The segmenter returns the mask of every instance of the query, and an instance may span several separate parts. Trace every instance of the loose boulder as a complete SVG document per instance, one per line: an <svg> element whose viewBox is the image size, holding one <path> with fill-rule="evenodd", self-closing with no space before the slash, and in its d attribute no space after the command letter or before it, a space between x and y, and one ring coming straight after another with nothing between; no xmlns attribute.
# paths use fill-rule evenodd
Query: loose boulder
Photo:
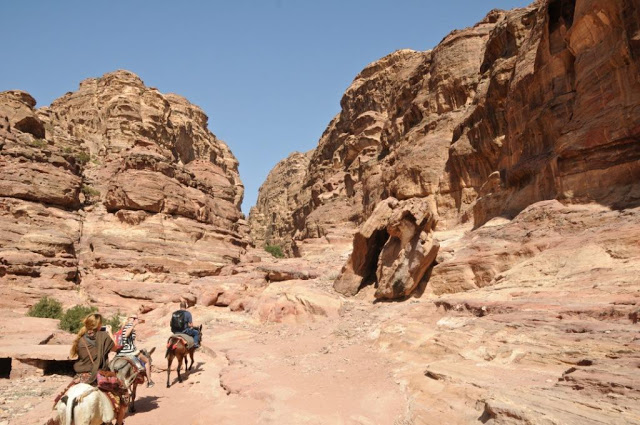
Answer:
<svg viewBox="0 0 640 425"><path fill-rule="evenodd" d="M376 299L396 299L408 296L416 289L428 270L435 260L439 245L433 238L433 232L438 219L435 204L432 198L416 198L400 201L394 198L389 198L381 202L354 237L353 250L341 273L334 283L334 290L349 296L355 295L361 287L375 281L377 288L375 294Z"/></svg>

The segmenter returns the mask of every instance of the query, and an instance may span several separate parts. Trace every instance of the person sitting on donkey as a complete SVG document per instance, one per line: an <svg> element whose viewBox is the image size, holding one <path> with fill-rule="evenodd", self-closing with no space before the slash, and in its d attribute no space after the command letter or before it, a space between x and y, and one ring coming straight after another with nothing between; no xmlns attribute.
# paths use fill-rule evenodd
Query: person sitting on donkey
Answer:
<svg viewBox="0 0 640 425"><path fill-rule="evenodd" d="M200 348L200 335L193 323L193 318L191 314L187 309L189 304L183 299L180 302L180 309L174 312L171 318L170 325L172 333L182 333L193 337L194 341L194 348Z"/></svg>

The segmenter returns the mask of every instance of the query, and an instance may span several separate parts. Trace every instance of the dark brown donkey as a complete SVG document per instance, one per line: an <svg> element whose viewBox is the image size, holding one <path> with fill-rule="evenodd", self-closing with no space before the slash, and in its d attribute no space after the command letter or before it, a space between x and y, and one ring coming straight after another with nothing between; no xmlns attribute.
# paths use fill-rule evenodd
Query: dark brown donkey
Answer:
<svg viewBox="0 0 640 425"><path fill-rule="evenodd" d="M195 348L187 349L182 339L176 336L171 336L168 340L167 345L167 349L165 357L168 359L167 374L167 388L170 388L170 377L171 365L175 356L178 360L177 372L178 378L178 382L182 383L182 377L180 373L182 365L183 359L185 359L188 353L192 363L188 366L188 359L185 360L185 370L191 370L194 363L194 354ZM197 328L200 335L200 344L202 344L202 324Z"/></svg>

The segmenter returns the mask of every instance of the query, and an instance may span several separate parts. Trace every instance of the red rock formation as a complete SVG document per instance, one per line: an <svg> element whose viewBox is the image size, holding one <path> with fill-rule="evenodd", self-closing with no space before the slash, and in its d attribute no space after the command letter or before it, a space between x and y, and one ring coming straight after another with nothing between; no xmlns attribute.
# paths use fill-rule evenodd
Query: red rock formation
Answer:
<svg viewBox="0 0 640 425"><path fill-rule="evenodd" d="M227 146L207 129L207 117L200 109L176 94L163 95L155 89L146 87L136 75L126 71L118 71L81 82L79 91L67 94L46 107L35 111L33 98L24 92L3 92L0 96L0 218L2 225L0 268L7 283L2 289L21 302L29 303L44 293L79 286L85 289L90 300L108 304L120 304L119 297L157 301L171 298L185 289L157 283L188 283L192 278L217 274L227 264L238 262L247 244L247 228L240 211L243 189L237 170L238 163ZM66 299L76 301L84 297L80 295Z"/></svg>
<svg viewBox="0 0 640 425"><path fill-rule="evenodd" d="M378 204L374 212L355 235L353 245L353 251L346 266L334 284L334 288L339 292L348 295L355 295L362 285L374 279L377 283L376 299L391 299L405 297L411 294L418 286L435 259L438 251L438 243L433 241L432 232L436 225L435 208L431 198L415 198L405 201L398 201L394 198L389 198Z"/></svg>
<svg viewBox="0 0 640 425"><path fill-rule="evenodd" d="M521 48L513 58L514 64L507 92L501 98L504 108L504 128L497 136L504 135L504 143L491 168L500 172L500 184L482 195L474 209L476 227L496 215L504 214L512 216L534 201L557 198L571 202L595 201L605 205L621 208L637 205L640 200L640 159L637 140L640 136L640 46L637 41L639 28L640 6L634 1L579 1L556 0L545 2L530 22L531 31ZM502 57L496 61L486 55L484 63L490 74L501 68ZM463 125L458 131L463 134L468 132L468 125ZM481 137L470 143L476 146L483 143ZM462 157L459 164L472 162Z"/></svg>
<svg viewBox="0 0 640 425"><path fill-rule="evenodd" d="M294 152L287 158L278 163L269 174L259 190L258 198L255 206L251 208L249 215L251 238L256 247L262 247L266 245L279 245L287 255L292 255L294 250L292 236L295 231L295 226L291 219L291 211L297 209L300 204L299 197L302 183L305 179L311 153Z"/></svg>
<svg viewBox="0 0 640 425"><path fill-rule="evenodd" d="M282 229L293 228L288 237L304 241L338 228L354 233L382 200L392 197L401 201L428 198L435 199L438 229L445 230L472 220L476 228L496 216L513 217L529 205L548 198L577 203L593 201L617 208L634 207L640 202L640 144L640 47L638 40L640 6L632 0L547 0L508 12L494 10L472 28L452 32L430 52L398 51L366 67L348 88L341 102L342 110L328 126L312 156L296 207L279 215L290 219Z"/></svg>

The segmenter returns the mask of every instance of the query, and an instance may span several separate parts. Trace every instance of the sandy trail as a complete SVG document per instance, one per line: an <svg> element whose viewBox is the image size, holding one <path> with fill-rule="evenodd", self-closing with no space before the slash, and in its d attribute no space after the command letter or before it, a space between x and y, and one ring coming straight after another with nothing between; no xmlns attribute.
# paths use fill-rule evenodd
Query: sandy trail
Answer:
<svg viewBox="0 0 640 425"><path fill-rule="evenodd" d="M172 388L165 387L166 372L155 374L156 387L149 389L141 387L136 405L137 411L126 420L127 425L156 423L205 424L209 423L226 424L250 423L261 424L392 424L404 415L405 398L400 388L393 380L388 363L375 355L371 348L354 341L341 341L331 331L318 326L278 326L268 327L258 333L226 329L204 344L204 351L197 352L195 366L182 383L178 383L174 363L171 375Z"/></svg>
<svg viewBox="0 0 640 425"><path fill-rule="evenodd" d="M219 369L216 360L200 352L195 355L196 362L191 372L183 374L183 383L177 382L177 375L175 371L175 362L171 378L174 383L171 388L166 388L166 372L160 371L154 373L155 386L151 388L141 385L138 389L137 399L135 403L136 412L127 416L126 425L161 424L187 424L194 423L213 405L217 403L221 395L221 391L217 391Z"/></svg>
<svg viewBox="0 0 640 425"><path fill-rule="evenodd" d="M153 388L139 387L135 413L127 416L126 425L171 424L189 425L208 424L297 424L380 425L403 424L408 414L406 394L393 377L392 366L378 351L370 334L375 331L374 322L365 310L350 312L339 319L320 319L316 322L301 324L264 324L227 321L215 311L208 316L196 310L193 317L201 317L208 332L205 336L202 349L196 352L193 371L183 374L184 381L178 384L175 359L171 374L172 388L166 388L166 361L164 355L165 333L160 328L148 333L145 346L157 346L154 356L154 379L156 384ZM42 424L48 410L39 407L10 425Z"/></svg>

